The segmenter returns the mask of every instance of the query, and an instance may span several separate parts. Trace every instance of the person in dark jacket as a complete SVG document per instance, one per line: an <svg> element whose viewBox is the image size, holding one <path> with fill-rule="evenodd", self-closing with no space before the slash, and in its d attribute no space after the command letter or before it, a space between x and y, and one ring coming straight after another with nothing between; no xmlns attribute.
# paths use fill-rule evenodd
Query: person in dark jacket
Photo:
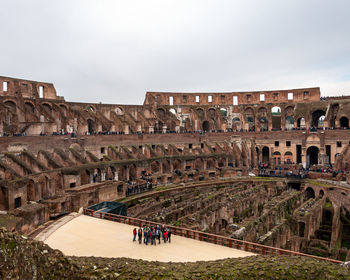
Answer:
<svg viewBox="0 0 350 280"><path fill-rule="evenodd" d="M142 241L142 231L141 226L138 230L138 241L140 245Z"/></svg>

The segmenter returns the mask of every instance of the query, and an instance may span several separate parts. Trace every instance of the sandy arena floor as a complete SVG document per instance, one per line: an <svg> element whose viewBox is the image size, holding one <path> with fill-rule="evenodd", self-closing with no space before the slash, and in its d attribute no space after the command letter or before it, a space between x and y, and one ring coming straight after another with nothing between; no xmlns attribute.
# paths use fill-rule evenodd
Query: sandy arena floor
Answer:
<svg viewBox="0 0 350 280"><path fill-rule="evenodd" d="M213 260L227 258L234 258L255 255L252 253L186 238L172 235L172 239L170 244L161 242L155 246L140 244L132 241L132 230L135 227L119 223L81 215L62 226L49 236L45 241L50 247L61 250L64 254L78 256L123 257L153 261L174 262L182 262L206 260Z"/></svg>

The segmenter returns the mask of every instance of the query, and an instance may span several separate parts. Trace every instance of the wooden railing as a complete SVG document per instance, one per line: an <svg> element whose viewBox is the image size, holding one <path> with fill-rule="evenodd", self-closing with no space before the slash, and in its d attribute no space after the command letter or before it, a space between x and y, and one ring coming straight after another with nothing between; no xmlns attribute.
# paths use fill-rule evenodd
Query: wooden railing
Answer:
<svg viewBox="0 0 350 280"><path fill-rule="evenodd" d="M265 255L276 255L297 256L301 256L313 258L319 260L342 264L343 262L338 260L321 257L302 253L264 245L236 239L204 232L183 228L170 225L166 225L166 227L171 229L172 234L201 241L203 241L231 248L234 248L258 254ZM108 213L104 213L84 208L84 214L89 216L108 220L139 227L155 225L161 225L163 224L154 222L131 217L124 216Z"/></svg>

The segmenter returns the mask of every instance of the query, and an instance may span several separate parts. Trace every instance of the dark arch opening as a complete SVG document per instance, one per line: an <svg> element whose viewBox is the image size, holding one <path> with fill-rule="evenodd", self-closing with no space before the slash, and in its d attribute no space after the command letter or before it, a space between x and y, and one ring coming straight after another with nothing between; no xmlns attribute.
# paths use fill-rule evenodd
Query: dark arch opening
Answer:
<svg viewBox="0 0 350 280"><path fill-rule="evenodd" d="M308 187L305 192L306 199L308 199L315 198L315 194L314 190L310 187Z"/></svg>
<svg viewBox="0 0 350 280"><path fill-rule="evenodd" d="M129 180L133 181L137 179L136 176L136 166L133 164L129 166Z"/></svg>
<svg viewBox="0 0 350 280"><path fill-rule="evenodd" d="M269 163L269 157L270 155L269 156L270 151L269 153L269 148L265 146L265 147L262 148L262 162L265 163Z"/></svg>
<svg viewBox="0 0 350 280"><path fill-rule="evenodd" d="M297 127L300 128L305 128L305 118L301 117L303 118L299 118L297 121Z"/></svg>
<svg viewBox="0 0 350 280"><path fill-rule="evenodd" d="M321 117L326 115L326 112L322 110L317 110L312 113L312 127L317 128L319 127L319 121Z"/></svg>
<svg viewBox="0 0 350 280"><path fill-rule="evenodd" d="M318 164L319 148L314 146L312 146L307 149L307 167L309 167L313 165L317 165Z"/></svg>
<svg viewBox="0 0 350 280"><path fill-rule="evenodd" d="M29 112L34 113L34 105L30 102L26 102L25 105L25 107Z"/></svg>
<svg viewBox="0 0 350 280"><path fill-rule="evenodd" d="M209 121L204 121L202 127L203 127L203 131L209 131L209 125L210 127Z"/></svg>
<svg viewBox="0 0 350 280"><path fill-rule="evenodd" d="M349 128L349 121L347 117L343 117L341 118L340 119L340 127L343 128Z"/></svg>
<svg viewBox="0 0 350 280"><path fill-rule="evenodd" d="M301 185L300 183L291 182L289 183L288 184L289 187L298 191L300 191Z"/></svg>
<svg viewBox="0 0 350 280"><path fill-rule="evenodd" d="M94 131L94 121L90 119L87 120L88 126L88 131L91 135Z"/></svg>
<svg viewBox="0 0 350 280"><path fill-rule="evenodd" d="M320 190L319 194L319 198L322 198L324 195L324 191L322 190Z"/></svg>

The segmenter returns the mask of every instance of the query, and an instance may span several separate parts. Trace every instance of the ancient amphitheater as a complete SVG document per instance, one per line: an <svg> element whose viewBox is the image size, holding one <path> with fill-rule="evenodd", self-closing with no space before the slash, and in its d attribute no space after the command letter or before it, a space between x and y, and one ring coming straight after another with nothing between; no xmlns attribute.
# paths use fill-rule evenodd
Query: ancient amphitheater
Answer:
<svg viewBox="0 0 350 280"><path fill-rule="evenodd" d="M69 102L57 94L53 84L5 77L0 77L0 222L7 230L37 238L46 230L82 208L85 215L80 218L117 224L121 222L132 226L155 223L166 224L174 230L174 238L194 239L201 244L234 248L247 254L286 255L310 255L338 263L350 261L350 132L349 128L350 96L334 97L321 97L320 88L311 88L250 92L194 93L147 92L142 105L98 104ZM119 201L127 206L127 217L104 214L86 208L104 201ZM219 253L217 258L231 256ZM188 254L178 249L178 254ZM136 257L126 253L125 257ZM84 254L94 255L93 251Z"/></svg>

